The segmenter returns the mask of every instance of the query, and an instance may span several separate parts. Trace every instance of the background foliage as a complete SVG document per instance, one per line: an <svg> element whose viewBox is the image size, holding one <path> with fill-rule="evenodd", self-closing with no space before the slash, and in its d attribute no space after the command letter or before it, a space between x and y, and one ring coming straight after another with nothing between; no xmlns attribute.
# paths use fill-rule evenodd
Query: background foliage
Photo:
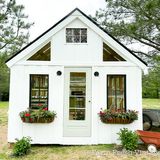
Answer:
<svg viewBox="0 0 160 160"><path fill-rule="evenodd" d="M29 35L29 29L33 24L34 23L30 23L26 22L26 21L28 17L23 13L24 9L24 6L22 5L17 5L15 0L0 0L0 100L8 100L9 86L9 70L6 65L5 62L8 58L14 54L19 50L23 47L22 46L28 43Z"/></svg>
<svg viewBox="0 0 160 160"><path fill-rule="evenodd" d="M147 62L150 68L148 75L143 76L143 97L157 98L160 97L160 40L160 10L159 8L160 4L160 0L120 0L122 1L116 0L106 0L106 7L98 10L93 18L95 20L112 35L117 38L120 42L129 47L132 52L136 54L141 58Z"/></svg>

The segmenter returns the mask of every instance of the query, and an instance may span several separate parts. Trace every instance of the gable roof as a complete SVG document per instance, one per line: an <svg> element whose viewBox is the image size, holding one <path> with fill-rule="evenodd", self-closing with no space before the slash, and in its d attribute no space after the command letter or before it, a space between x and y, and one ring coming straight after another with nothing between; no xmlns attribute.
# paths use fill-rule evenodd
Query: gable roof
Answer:
<svg viewBox="0 0 160 160"><path fill-rule="evenodd" d="M80 12L82 15L94 24L101 30L106 34L109 36L120 45L131 54L142 63L146 66L147 66L147 63L145 62L140 58L136 55L124 45L120 42L114 37L110 34L103 28L91 18L88 16L83 12L80 9L76 8L72 11L59 21L50 28L43 33L35 39L20 50L15 54L9 58L6 62L7 63L23 51L34 43L46 34L57 26L68 17L74 13L76 11Z"/></svg>

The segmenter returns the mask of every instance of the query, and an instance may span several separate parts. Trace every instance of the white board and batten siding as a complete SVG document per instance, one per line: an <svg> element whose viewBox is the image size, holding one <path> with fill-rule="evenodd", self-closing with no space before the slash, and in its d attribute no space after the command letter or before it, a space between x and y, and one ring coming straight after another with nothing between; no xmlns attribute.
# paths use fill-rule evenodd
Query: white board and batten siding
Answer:
<svg viewBox="0 0 160 160"><path fill-rule="evenodd" d="M143 69L135 62L131 60L130 56L123 55L119 52L127 61L122 62L103 62L103 42L107 40L95 31L87 21L82 21L85 17L79 13L75 15L74 13L69 16L69 20L65 20L58 24L62 27L56 27L56 31L50 31L51 35L45 35L49 37L42 37L36 42L36 47L32 44L28 49L29 52L24 51L15 57L16 62L13 63L14 59L9 61L8 64L11 70L10 87L9 119L8 126L8 142L15 142L15 138L20 138L24 136L31 136L33 144L78 144L84 145L87 144L101 144L120 143L117 139L117 132L119 132L120 128L126 127L132 130L142 129L142 99L141 94L142 90L142 86L141 82L142 78L142 72L145 67ZM101 122L97 114L100 110L100 108L106 108L107 104L107 81L106 77L111 74L120 75L126 75L126 97L127 109L137 110L139 113L139 119L130 124L125 125L113 124L105 124ZM19 112L27 109L29 105L30 74L49 74L49 94L48 103L49 110L54 110L58 114L53 123L43 124L31 124L22 122L19 116ZM82 71L86 72L86 78L87 80L86 85L88 88L86 102L86 116L88 115L85 125L82 123L76 124L67 122L66 115L68 112L66 109L66 104L67 90L66 86L69 82L67 78L69 71ZM65 28L87 28L87 44L67 44L65 40ZM46 44L49 40L51 43L51 61L47 62L41 61L36 62L32 61L27 61L28 57L34 54L36 50L38 50L42 44ZM62 75L57 77L57 71L61 71ZM99 72L99 77L94 76L94 72ZM88 126L88 128L84 127Z"/></svg>

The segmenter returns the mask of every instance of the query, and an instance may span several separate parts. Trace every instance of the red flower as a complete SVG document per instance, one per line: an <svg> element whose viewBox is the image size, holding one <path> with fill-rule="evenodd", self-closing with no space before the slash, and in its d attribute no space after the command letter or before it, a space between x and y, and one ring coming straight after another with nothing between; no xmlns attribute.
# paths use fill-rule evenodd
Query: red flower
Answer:
<svg viewBox="0 0 160 160"><path fill-rule="evenodd" d="M42 104L38 104L38 106L42 106Z"/></svg>
<svg viewBox="0 0 160 160"><path fill-rule="evenodd" d="M42 109L45 110L45 111L49 109L47 107Z"/></svg>
<svg viewBox="0 0 160 160"><path fill-rule="evenodd" d="M30 118L29 121L32 122L32 118Z"/></svg>
<svg viewBox="0 0 160 160"><path fill-rule="evenodd" d="M105 113L101 111L99 113L100 115L104 115Z"/></svg>
<svg viewBox="0 0 160 160"><path fill-rule="evenodd" d="M30 113L26 113L25 116L25 117L29 117L30 115Z"/></svg>

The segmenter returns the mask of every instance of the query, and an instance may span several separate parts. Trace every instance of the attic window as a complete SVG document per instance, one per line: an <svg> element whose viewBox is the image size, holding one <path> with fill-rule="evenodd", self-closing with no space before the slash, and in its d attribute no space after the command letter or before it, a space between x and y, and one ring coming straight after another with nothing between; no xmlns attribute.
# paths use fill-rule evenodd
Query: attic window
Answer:
<svg viewBox="0 0 160 160"><path fill-rule="evenodd" d="M124 59L112 49L107 45L108 44L103 43L103 61L125 61L125 59Z"/></svg>
<svg viewBox="0 0 160 160"><path fill-rule="evenodd" d="M85 28L66 28L66 42L69 43L87 43L87 29Z"/></svg>
<svg viewBox="0 0 160 160"><path fill-rule="evenodd" d="M38 51L27 60L36 61L50 61L51 46L51 43L50 42L44 46Z"/></svg>

